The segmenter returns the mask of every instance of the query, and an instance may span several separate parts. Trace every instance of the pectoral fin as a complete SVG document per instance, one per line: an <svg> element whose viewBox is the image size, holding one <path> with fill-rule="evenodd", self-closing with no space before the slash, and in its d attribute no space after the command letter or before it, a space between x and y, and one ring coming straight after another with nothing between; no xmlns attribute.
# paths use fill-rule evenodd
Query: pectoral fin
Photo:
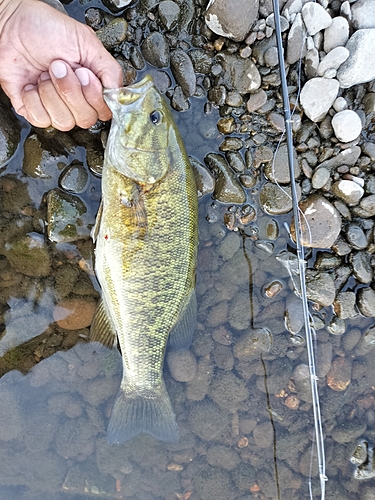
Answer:
<svg viewBox="0 0 375 500"><path fill-rule="evenodd" d="M117 344L117 337L115 328L107 314L105 308L103 300L100 300L94 315L90 330L90 341L94 342L98 342L110 349L114 348Z"/></svg>
<svg viewBox="0 0 375 500"><path fill-rule="evenodd" d="M191 344L195 330L197 315L197 305L195 289L191 293L183 310L177 322L169 334L168 347L172 350L180 350L188 348Z"/></svg>

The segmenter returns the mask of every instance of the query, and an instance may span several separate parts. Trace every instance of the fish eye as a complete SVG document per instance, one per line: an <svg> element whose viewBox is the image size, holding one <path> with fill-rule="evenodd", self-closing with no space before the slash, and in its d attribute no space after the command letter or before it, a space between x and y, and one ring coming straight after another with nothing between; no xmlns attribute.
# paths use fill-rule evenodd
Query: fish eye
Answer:
<svg viewBox="0 0 375 500"><path fill-rule="evenodd" d="M150 113L150 118L151 122L155 125L157 125L161 123L162 117L161 113L158 110L154 110L154 111Z"/></svg>

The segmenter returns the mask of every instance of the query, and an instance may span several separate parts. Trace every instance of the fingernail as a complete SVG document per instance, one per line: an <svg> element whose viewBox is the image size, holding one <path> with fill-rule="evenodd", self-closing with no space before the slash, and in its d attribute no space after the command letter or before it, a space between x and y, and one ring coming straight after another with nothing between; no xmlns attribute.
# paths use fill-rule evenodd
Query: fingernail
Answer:
<svg viewBox="0 0 375 500"><path fill-rule="evenodd" d="M24 87L24 91L28 91L34 89L35 87L35 85L29 84Z"/></svg>
<svg viewBox="0 0 375 500"><path fill-rule="evenodd" d="M67 74L67 70L66 66L63 62L59 61L55 61L51 64L50 68L54 76L59 79L64 78Z"/></svg>
<svg viewBox="0 0 375 500"><path fill-rule="evenodd" d="M50 76L48 72L42 72L40 76L40 80L43 81L49 80L50 78Z"/></svg>
<svg viewBox="0 0 375 500"><path fill-rule="evenodd" d="M89 73L87 69L85 68L78 68L75 72L76 75L82 86L87 86L90 82Z"/></svg>

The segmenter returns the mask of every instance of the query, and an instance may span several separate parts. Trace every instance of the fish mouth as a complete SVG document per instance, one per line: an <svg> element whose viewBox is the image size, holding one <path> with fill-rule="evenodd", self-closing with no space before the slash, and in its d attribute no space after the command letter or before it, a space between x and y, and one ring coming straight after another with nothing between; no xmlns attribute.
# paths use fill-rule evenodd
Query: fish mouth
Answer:
<svg viewBox="0 0 375 500"><path fill-rule="evenodd" d="M111 102L116 103L123 105L130 105L134 103L143 98L147 91L151 89L154 85L153 79L150 75L146 75L142 80L126 87L120 87L116 89L103 89L103 95L105 99L108 104Z"/></svg>

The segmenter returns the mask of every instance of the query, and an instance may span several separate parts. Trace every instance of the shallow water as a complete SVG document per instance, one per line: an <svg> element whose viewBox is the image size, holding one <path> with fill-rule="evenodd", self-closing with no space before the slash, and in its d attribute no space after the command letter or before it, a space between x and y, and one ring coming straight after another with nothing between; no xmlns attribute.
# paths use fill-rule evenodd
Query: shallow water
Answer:
<svg viewBox="0 0 375 500"><path fill-rule="evenodd" d="M0 499L77 500L92 498L127 498L136 500L183 499L199 500L264 499L302 500L310 497L308 491L313 433L313 414L306 380L296 381L296 367L308 363L304 339L289 334L284 325L284 309L295 297L290 273L275 256L292 248L284 222L290 223L291 216L273 217L279 229L277 239L270 239L266 229L272 218L260 213L255 189L248 190L249 200L258 210L258 217L243 234L228 231L222 220L229 207L214 202L209 195L200 200L200 241L197 277L198 323L192 347L198 362L198 377L187 384L174 381L165 369L165 379L177 417L181 437L177 444L167 445L142 435L123 445L110 447L106 442L105 430L121 377L120 353L86 343L88 329L68 330L54 322L52 312L56 303L64 296L79 298L83 304L97 301L99 287L91 271L93 247L89 238L66 244L43 243L51 260L48 274L40 276L22 273L1 256L0 312L5 334L0 341L0 464ZM363 336L374 320L360 316L348 321L344 335L331 335L324 327L332 318L331 307L311 312L320 317L323 327L317 331L318 373L322 373L319 383L327 465L327 500L372 499L375 480L355 480L351 456L361 439L375 444L375 350L360 349ZM76 160L87 166L84 142L91 136L72 133L74 148L57 153L48 178L32 177L23 172L23 144L0 177L0 195L3 211L0 215L1 232L7 243L31 232L43 235L46 216L45 193L59 186L58 180L62 167ZM204 115L204 99L193 99L191 109L184 113L174 113L188 153L201 161L207 152L217 152L221 137L216 131L217 114ZM82 197L89 209L86 222L93 225L100 198L100 179L89 171L89 182ZM346 390L332 390L327 384L327 374L332 359L336 365ZM240 341L256 329L252 354L248 356ZM81 20L83 9L101 2L75 3L67 7ZM320 498L319 484L316 479L316 459L312 457L313 498ZM271 297L265 293L269 284L276 281L282 284L282 291ZM357 285L351 278L343 290L354 290ZM24 123L23 140L34 132ZM272 331L273 343L267 347L268 335L264 328ZM313 267L316 251L309 256L307 267ZM45 134L39 130L36 134L45 141ZM55 134L53 141L58 142L62 134Z"/></svg>

